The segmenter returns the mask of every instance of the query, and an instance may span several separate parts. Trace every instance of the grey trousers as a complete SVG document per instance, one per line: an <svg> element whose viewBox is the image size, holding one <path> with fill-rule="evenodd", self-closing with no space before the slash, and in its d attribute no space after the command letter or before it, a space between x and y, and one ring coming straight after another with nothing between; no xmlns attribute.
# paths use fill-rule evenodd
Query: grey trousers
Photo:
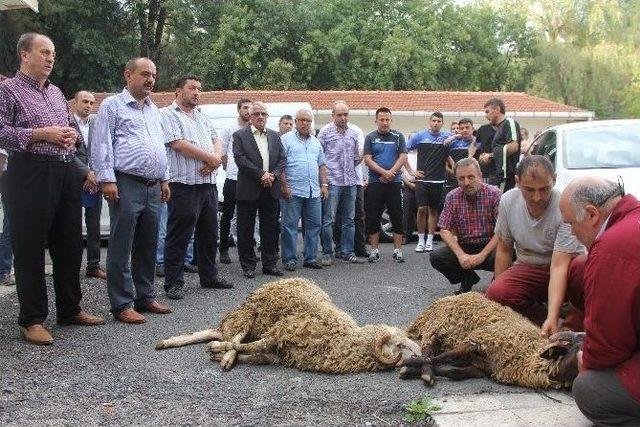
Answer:
<svg viewBox="0 0 640 427"><path fill-rule="evenodd" d="M154 283L155 271L155 263L159 218L161 190L159 183L152 186L148 186L119 173L116 180L120 199L116 202L109 202L110 216L110 237L107 255L107 286L112 312L116 313L130 307L133 302L145 302L154 300L157 296Z"/></svg>
<svg viewBox="0 0 640 427"><path fill-rule="evenodd" d="M640 426L640 403L636 402L620 382L615 371L611 370L602 371L588 370L580 374L573 382L572 392L577 405L581 411L590 421L599 426Z"/></svg>

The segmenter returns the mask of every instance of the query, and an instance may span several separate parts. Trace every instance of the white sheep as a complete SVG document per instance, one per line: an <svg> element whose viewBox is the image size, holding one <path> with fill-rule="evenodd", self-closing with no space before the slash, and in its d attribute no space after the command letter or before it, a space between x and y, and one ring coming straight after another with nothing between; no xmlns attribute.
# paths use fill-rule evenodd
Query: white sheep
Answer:
<svg viewBox="0 0 640 427"><path fill-rule="evenodd" d="M367 325L360 327L351 316L336 307L326 293L311 281L300 278L292 278L269 283L257 289L239 306L224 315L217 328L169 338L158 342L155 349L162 349L215 340L208 347L212 359L220 362L225 370L231 369L237 358L241 362L261 364L277 364L305 370L332 373L348 373L389 369L401 365L403 357L409 358L421 355L419 346L408 338L401 329L385 325Z"/></svg>

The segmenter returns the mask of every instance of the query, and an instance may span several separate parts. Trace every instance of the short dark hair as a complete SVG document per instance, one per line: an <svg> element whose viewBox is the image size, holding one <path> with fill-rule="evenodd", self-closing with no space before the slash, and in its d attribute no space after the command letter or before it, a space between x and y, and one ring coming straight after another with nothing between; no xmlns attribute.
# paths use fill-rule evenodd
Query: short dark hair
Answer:
<svg viewBox="0 0 640 427"><path fill-rule="evenodd" d="M250 99L246 98L240 98L237 102L237 111L239 111L241 109L242 105L247 103L251 104L252 102Z"/></svg>
<svg viewBox="0 0 640 427"><path fill-rule="evenodd" d="M499 108L500 112L504 115L506 111L506 107L504 101L500 98L491 98L484 104L484 108L486 108L490 106Z"/></svg>
<svg viewBox="0 0 640 427"><path fill-rule="evenodd" d="M530 155L523 158L519 163L516 169L516 174L518 177L522 177L534 169L540 167L551 176L555 176L555 172L554 167L548 157L541 155Z"/></svg>
<svg viewBox="0 0 640 427"><path fill-rule="evenodd" d="M47 38L50 40L48 36L38 33L34 32L28 32L24 33L19 37L16 48L18 58L21 60L20 55L22 51L30 51L32 48L33 42L38 36L42 36Z"/></svg>
<svg viewBox="0 0 640 427"><path fill-rule="evenodd" d="M188 80L193 80L201 83L202 79L194 75L183 75L176 81L175 85L175 89L180 89L184 88L185 85Z"/></svg>
<svg viewBox="0 0 640 427"><path fill-rule="evenodd" d="M282 116L281 116L279 120L279 124L282 123L283 120L289 120L293 121L293 117L290 115L286 114Z"/></svg>
<svg viewBox="0 0 640 427"><path fill-rule="evenodd" d="M443 120L444 118L442 113L438 111L436 111L431 114L430 118L437 117Z"/></svg>
<svg viewBox="0 0 640 427"><path fill-rule="evenodd" d="M473 126L473 123L471 119L469 118L463 118L458 121L458 125L469 124L472 126Z"/></svg>
<svg viewBox="0 0 640 427"><path fill-rule="evenodd" d="M376 110L375 114L376 120L379 114L380 113L385 113L392 114L391 110L389 108L385 107L381 107Z"/></svg>

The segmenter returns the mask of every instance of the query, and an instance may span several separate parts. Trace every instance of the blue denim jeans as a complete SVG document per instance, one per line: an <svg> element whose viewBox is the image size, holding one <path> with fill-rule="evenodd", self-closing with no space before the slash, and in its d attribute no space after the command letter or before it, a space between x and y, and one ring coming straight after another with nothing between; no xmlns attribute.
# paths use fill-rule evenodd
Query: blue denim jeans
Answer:
<svg viewBox="0 0 640 427"><path fill-rule="evenodd" d="M304 218L304 262L311 262L316 260L318 243L321 229L322 219L321 197L307 198L293 196L289 199L282 198L280 201L281 212L282 216L281 221L281 250L283 263L292 262L297 262L297 247L298 225L301 218Z"/></svg>
<svg viewBox="0 0 640 427"><path fill-rule="evenodd" d="M9 228L9 221L8 216L6 213L6 209L4 209L4 199L2 202L3 206L4 216L3 218L2 233L0 236L0 280L4 277L9 275L11 271L13 262L13 254L11 244L11 238Z"/></svg>
<svg viewBox="0 0 640 427"><path fill-rule="evenodd" d="M158 240L156 252L156 264L164 265L164 253L165 241L167 230L168 211L168 207L167 203L161 203L159 224L158 231ZM188 245L187 252L185 259L185 264L193 262L194 242L194 237L193 234Z"/></svg>
<svg viewBox="0 0 640 427"><path fill-rule="evenodd" d="M354 220L355 212L355 202L357 190L357 186L337 186L329 184L329 197L323 201L322 239L323 255L329 255L333 254L333 226L339 203L343 206L341 221L341 253L340 255L344 257L354 255L354 248L355 226Z"/></svg>

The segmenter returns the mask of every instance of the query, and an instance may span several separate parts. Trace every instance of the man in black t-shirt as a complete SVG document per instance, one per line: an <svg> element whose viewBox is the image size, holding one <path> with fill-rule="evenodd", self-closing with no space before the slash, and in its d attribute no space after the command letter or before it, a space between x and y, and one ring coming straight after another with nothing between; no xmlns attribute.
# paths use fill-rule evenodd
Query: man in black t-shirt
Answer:
<svg viewBox="0 0 640 427"><path fill-rule="evenodd" d="M490 124L486 124L479 127L476 132L476 140L478 148L475 157L479 161L484 182L489 183L495 174L495 164L493 160L492 147L492 142L496 133L496 128Z"/></svg>
<svg viewBox="0 0 640 427"><path fill-rule="evenodd" d="M498 98L492 98L484 104L486 117L492 125L497 126L497 131L492 143L492 153L495 164L494 177L492 184L500 187L505 192L515 187L515 171L519 160L520 152L520 144L522 140L519 124L514 120L505 116L506 108L504 102Z"/></svg>

